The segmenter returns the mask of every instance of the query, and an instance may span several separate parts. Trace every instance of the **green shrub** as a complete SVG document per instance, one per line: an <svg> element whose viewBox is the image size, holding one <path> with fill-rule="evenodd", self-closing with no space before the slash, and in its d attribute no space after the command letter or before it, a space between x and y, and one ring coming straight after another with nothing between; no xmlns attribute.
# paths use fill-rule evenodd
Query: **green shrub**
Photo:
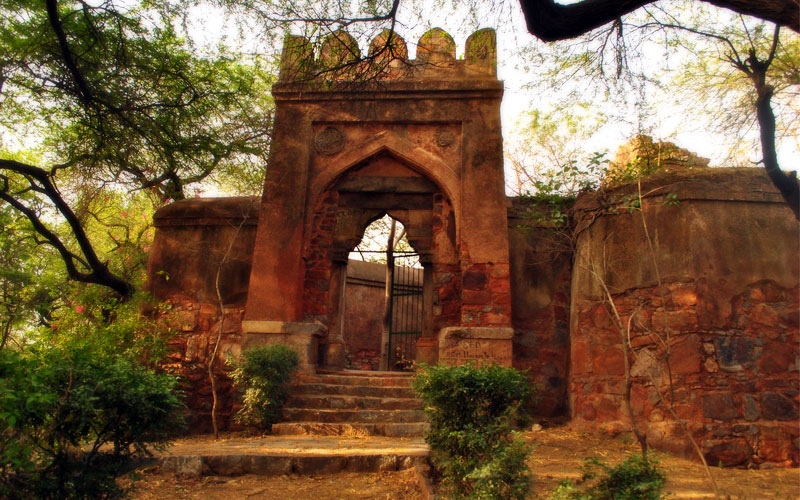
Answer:
<svg viewBox="0 0 800 500"><path fill-rule="evenodd" d="M664 497L663 489L665 484L666 478L662 471L658 469L657 461L652 458L646 462L638 453L630 456L614 468L595 458L587 459L584 468L585 472L581 482L589 482L589 486L581 488L568 481L561 484L549 500L658 500Z"/></svg>
<svg viewBox="0 0 800 500"><path fill-rule="evenodd" d="M247 425L269 430L282 417L282 409L289 397L289 384L294 373L299 365L299 358L297 353L285 345L275 344L256 348L245 351L231 374L235 384L243 393L243 405L236 417L237 422Z"/></svg>
<svg viewBox="0 0 800 500"><path fill-rule="evenodd" d="M182 407L174 391L175 378L140 366L137 362L76 341L67 346L33 346L24 352L0 351L0 427L3 439L0 443L0 498L115 498L123 495L115 480L133 456L148 453L150 448L162 446L182 422L178 410Z"/></svg>
<svg viewBox="0 0 800 500"><path fill-rule="evenodd" d="M431 367L424 366L414 379L415 392L423 399L430 426L425 438L431 448L431 457L435 466L441 473L446 494L455 499L523 499L530 489L530 478L526 460L531 450L514 432L513 427L516 419L525 415L534 394L534 388L524 373L514 369L495 365L480 367L469 365L454 367L439 365Z"/></svg>

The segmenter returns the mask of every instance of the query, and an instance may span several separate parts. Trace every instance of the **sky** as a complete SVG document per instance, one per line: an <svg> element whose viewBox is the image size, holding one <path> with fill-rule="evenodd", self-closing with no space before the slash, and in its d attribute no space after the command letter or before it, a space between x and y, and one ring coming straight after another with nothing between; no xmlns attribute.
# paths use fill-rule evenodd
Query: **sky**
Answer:
<svg viewBox="0 0 800 500"><path fill-rule="evenodd" d="M401 4L396 31L407 41L410 57L414 58L416 41L424 32L433 27L440 27L452 35L457 45L457 57L462 57L467 36L476 29L487 26L496 28L498 32L498 78L504 82L505 91L501 109L502 128L509 152L517 144L526 141L524 126L531 110L551 111L563 105L570 90L580 93L584 81L577 77L554 78L547 74L548 55L564 46L541 43L526 31L524 19L516 1L508 1L495 4L480 1L474 9L448 10L447 4L443 7L435 5L429 0L413 4L406 0ZM715 132L713 127L701 114L673 104L682 97L650 86L645 92L650 108L645 118L640 119L636 105L638 96L627 101L602 99L602 90L596 97L584 92L578 99L589 102L583 109L566 109L579 115L601 113L610 117L608 123L579 138L581 147L588 153L607 151L611 157L616 149L639 132L644 132L659 140L669 141L711 160L711 166L732 166L731 149L737 146L737 141L728 136ZM237 24L220 13L203 9L198 11L189 23L192 36L213 47L224 35L226 43L238 43L256 52L276 52L281 42L277 38L268 47L256 27L237 29ZM664 46L643 44L637 70L657 76L664 65ZM782 168L796 170L800 165L797 137L779 140L779 158ZM747 146L735 157L741 163L754 165L760 158L760 149ZM681 59L674 51L667 62L674 65ZM362 53L367 51L368 40L360 39ZM751 140L756 137L757 129L749 130ZM297 33L308 27L298 25L293 31ZM510 168L507 161L507 177Z"/></svg>

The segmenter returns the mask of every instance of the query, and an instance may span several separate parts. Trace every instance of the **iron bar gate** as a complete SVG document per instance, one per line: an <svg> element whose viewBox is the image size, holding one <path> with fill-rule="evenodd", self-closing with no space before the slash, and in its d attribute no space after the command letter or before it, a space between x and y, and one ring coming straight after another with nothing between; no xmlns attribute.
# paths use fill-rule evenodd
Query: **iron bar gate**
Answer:
<svg viewBox="0 0 800 500"><path fill-rule="evenodd" d="M388 365L390 370L412 370L415 357L416 343L423 330L423 269L419 265L419 255L411 252L394 252L394 271L389 300L391 313L389 333L388 358Z"/></svg>

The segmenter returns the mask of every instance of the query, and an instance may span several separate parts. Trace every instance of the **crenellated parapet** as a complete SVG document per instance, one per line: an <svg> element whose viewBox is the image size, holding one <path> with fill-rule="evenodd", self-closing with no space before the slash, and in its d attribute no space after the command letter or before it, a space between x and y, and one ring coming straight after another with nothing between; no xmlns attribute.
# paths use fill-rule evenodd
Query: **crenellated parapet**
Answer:
<svg viewBox="0 0 800 500"><path fill-rule="evenodd" d="M456 59L456 44L451 35L439 28L433 28L421 36L417 44L416 59L409 59L406 41L394 31L385 30L371 40L367 54L362 54L357 40L346 31L340 30L331 33L316 44L303 36L289 35L285 38L280 64L280 79L283 83L306 81L355 81L425 79L435 80L450 79L496 79L496 32L490 28L481 29L470 35L466 41L463 59Z"/></svg>

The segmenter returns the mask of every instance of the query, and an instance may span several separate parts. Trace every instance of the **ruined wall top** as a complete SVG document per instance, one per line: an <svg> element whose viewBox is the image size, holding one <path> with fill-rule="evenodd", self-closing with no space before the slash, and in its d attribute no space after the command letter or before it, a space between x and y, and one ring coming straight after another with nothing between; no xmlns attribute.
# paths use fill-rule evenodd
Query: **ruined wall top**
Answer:
<svg viewBox="0 0 800 500"><path fill-rule="evenodd" d="M356 39L343 30L332 32L316 46L306 37L294 35L286 35L280 63L280 82L358 82L402 80L462 80L487 79L496 80L496 32L489 28L478 30L466 39L464 59L456 59L456 45L452 37L441 28L434 28L422 35L418 42L416 59L409 59L406 41L396 33L387 29L370 41L368 54L362 55Z"/></svg>

